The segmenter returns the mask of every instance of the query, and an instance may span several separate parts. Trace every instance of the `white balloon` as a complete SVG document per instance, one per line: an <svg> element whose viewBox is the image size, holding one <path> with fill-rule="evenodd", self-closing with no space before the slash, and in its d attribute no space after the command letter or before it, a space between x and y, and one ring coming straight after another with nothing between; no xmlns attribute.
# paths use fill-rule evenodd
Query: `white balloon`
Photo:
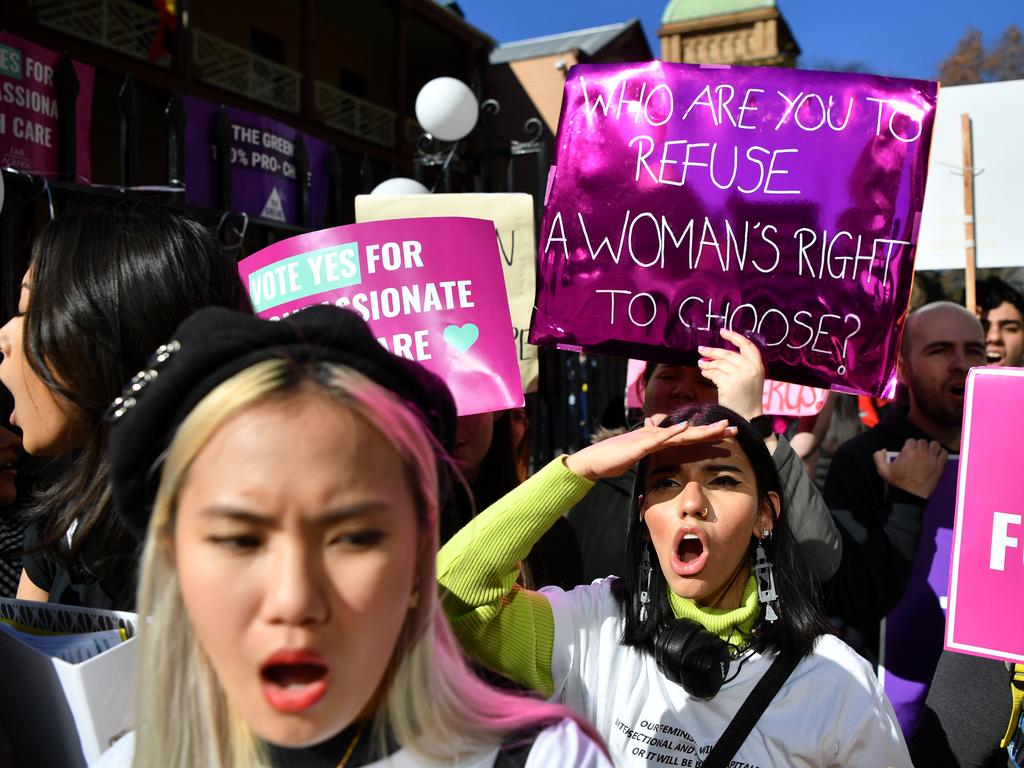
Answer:
<svg viewBox="0 0 1024 768"><path fill-rule="evenodd" d="M395 177L380 183L371 191L371 195L391 196L400 195L429 194L430 190L422 184L414 179L403 177Z"/></svg>
<svg viewBox="0 0 1024 768"><path fill-rule="evenodd" d="M443 141L457 141L466 137L475 127L479 113L479 106L476 98L471 89L463 82L451 77L441 77L430 81L420 90L416 98L415 111L418 122L430 134Z"/></svg>

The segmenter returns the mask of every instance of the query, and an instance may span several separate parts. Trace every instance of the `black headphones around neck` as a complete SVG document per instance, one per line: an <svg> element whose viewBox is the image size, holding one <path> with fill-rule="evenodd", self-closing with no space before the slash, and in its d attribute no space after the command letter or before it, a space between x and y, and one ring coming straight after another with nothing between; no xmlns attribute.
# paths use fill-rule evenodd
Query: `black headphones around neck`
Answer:
<svg viewBox="0 0 1024 768"><path fill-rule="evenodd" d="M727 676L731 659L729 645L719 637L692 621L685 619L674 619L668 624L660 628L655 639L655 661L660 672L672 682L682 686L692 696L709 701L717 695Z"/></svg>

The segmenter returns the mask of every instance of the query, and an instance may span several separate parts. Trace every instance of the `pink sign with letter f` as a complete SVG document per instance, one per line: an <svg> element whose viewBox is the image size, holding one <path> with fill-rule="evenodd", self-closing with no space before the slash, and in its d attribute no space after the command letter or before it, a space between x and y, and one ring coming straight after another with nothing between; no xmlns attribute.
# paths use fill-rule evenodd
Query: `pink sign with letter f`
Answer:
<svg viewBox="0 0 1024 768"><path fill-rule="evenodd" d="M951 566L945 647L950 650L1012 662L1024 662L1024 614L1018 604L1024 584L1024 499L1020 475L1021 440L1024 433L1024 369L1002 368L976 368L968 374Z"/></svg>

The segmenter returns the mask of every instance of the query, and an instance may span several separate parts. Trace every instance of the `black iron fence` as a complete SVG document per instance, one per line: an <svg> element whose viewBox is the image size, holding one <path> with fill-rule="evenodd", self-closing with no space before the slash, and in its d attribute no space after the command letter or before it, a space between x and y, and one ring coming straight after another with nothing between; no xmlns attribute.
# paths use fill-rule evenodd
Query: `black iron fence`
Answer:
<svg viewBox="0 0 1024 768"><path fill-rule="evenodd" d="M237 214L232 205L229 124L223 106L211 139L215 159L219 209L190 206L185 197L185 130L187 117L179 93L171 92L156 132L163 135L159 153L166 153L166 168L159 183L140 185L140 116L138 86L131 72L122 77L117 94L117 119L93 120L92 146L102 145L107 153L116 146L117 185L79 183L74 103L80 87L71 60L64 56L54 73L58 107L57 151L59 160L57 176L48 178L7 168L2 171L6 195L0 214L0 307L3 323L16 312L21 280L28 263L31 243L52 216L77 205L101 205L106 201L157 198L211 226L238 260L282 238L308 230L311 210L308 185L300 184L297 225ZM563 452L572 451L588 443L599 424L622 422L626 361L546 349L540 351L540 391L527 397L533 430L535 467ZM365 154L355 180L343 172L343 156L338 147L332 146L324 169L329 176L326 226L350 223L351 199L346 190L368 192L373 184L373 165ZM296 178L308 178L309 163L305 145L300 133L295 149ZM480 180L469 175L454 176L448 182L457 191L480 188ZM512 180L516 154L509 153L507 178ZM147 125L146 151L152 147L153 125ZM108 135L117 124L117 136Z"/></svg>

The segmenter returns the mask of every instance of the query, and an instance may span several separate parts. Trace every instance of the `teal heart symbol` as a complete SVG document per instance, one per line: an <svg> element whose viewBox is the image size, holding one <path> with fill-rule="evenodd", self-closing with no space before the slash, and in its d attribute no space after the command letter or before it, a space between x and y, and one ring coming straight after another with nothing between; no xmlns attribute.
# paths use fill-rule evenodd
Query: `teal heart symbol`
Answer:
<svg viewBox="0 0 1024 768"><path fill-rule="evenodd" d="M462 326L453 325L449 325L444 329L443 336L445 343L462 353L466 352L475 344L479 337L479 328L473 323L467 323Z"/></svg>

